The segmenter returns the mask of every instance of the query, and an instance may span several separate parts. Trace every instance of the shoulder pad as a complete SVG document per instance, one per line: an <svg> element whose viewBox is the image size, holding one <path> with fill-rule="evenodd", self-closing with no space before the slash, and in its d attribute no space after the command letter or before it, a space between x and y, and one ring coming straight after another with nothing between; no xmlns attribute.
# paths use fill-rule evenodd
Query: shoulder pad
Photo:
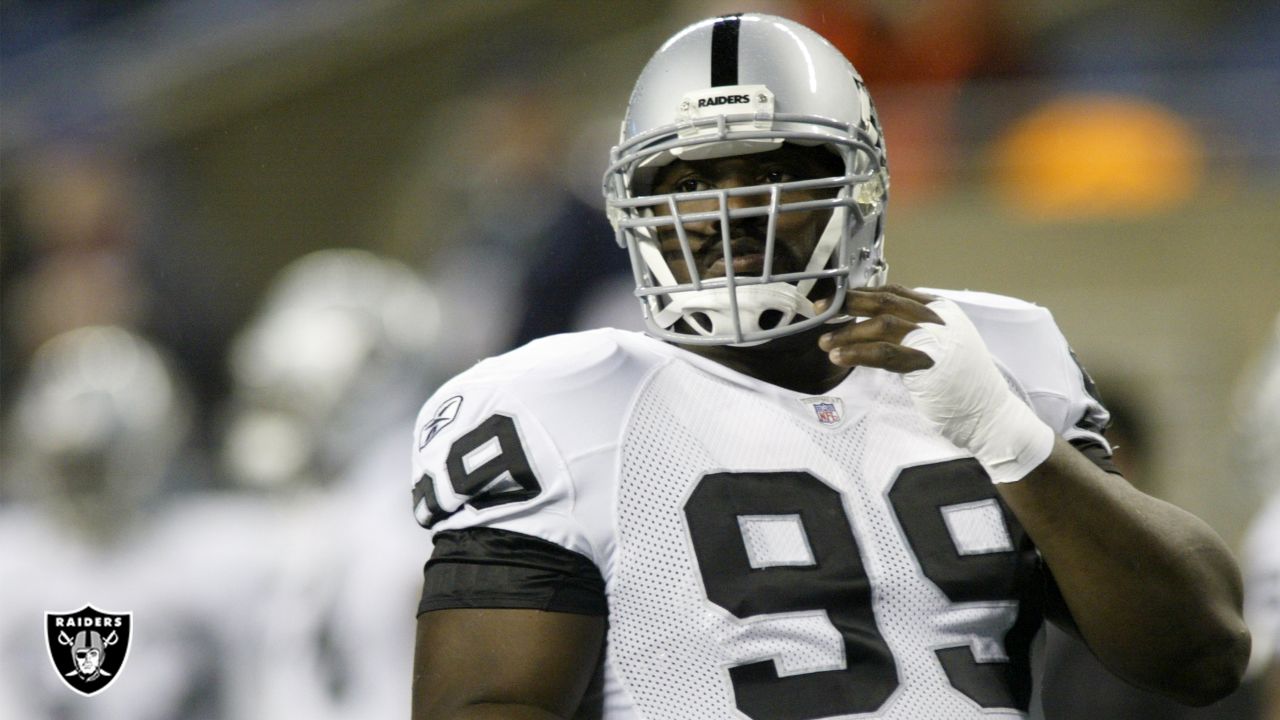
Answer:
<svg viewBox="0 0 1280 720"><path fill-rule="evenodd" d="M1108 448L1100 433L1110 419L1092 388L1092 383L1076 359L1050 311L1043 307L1017 298L979 291L918 288L922 292L953 300L974 323L992 355L1021 388L1040 417L1058 433L1070 440L1089 439Z"/></svg>
<svg viewBox="0 0 1280 720"><path fill-rule="evenodd" d="M433 531L466 527L493 527L534 535L589 556L593 555L574 517L579 482L595 480L573 476L574 460L618 443L631 401L649 371L662 362L663 354L646 344L658 342L621 331L604 330L547 337L480 363L442 386L424 405L415 424L413 459L414 509L418 522Z"/></svg>

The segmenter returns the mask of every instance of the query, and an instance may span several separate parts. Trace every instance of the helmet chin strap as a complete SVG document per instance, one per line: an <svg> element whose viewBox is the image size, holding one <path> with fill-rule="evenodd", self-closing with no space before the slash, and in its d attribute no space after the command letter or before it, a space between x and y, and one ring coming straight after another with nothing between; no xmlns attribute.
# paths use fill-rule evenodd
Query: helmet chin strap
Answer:
<svg viewBox="0 0 1280 720"><path fill-rule="evenodd" d="M835 209L810 257L808 264L804 270L808 273L814 273L823 269L827 264L838 244L847 218L848 208L840 207ZM796 284L797 291L806 298L816 282L816 278L807 278L800 281Z"/></svg>
<svg viewBox="0 0 1280 720"><path fill-rule="evenodd" d="M717 335L741 338L748 334L763 332L760 321L766 311L776 311L782 314L775 327L790 324L797 315L812 317L816 314L812 301L798 293L795 286L784 282L740 286L735 289L737 308L736 316L732 311L727 288L705 289L674 294L669 304L655 315L655 320L660 326L669 328L682 318L697 332L705 336ZM740 341L730 344L734 346L756 345L767 341L762 340L751 342Z"/></svg>

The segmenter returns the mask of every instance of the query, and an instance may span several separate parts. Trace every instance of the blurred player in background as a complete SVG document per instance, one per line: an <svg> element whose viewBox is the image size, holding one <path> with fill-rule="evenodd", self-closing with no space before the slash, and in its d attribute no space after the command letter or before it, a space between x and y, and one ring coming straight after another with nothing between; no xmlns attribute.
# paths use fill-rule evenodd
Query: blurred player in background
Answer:
<svg viewBox="0 0 1280 720"><path fill-rule="evenodd" d="M415 545L416 533L403 523L403 498L389 491L388 480L408 473L403 434L421 397L440 381L441 312L433 290L406 265L360 249L331 249L311 253L287 265L274 280L256 314L237 335L230 354L234 393L222 450L223 467L241 488L261 497L274 509L279 542L275 582L262 601L263 658L259 717L357 718L407 716L410 678L402 670L411 661L411 613L420 581L414 567L429 551Z"/></svg>
<svg viewBox="0 0 1280 720"><path fill-rule="evenodd" d="M1236 688L1248 651L1237 568L1221 540L1199 519L1130 487L1116 472L1103 434L1108 415L1047 311L1020 300L982 293L885 286L883 222L889 182L883 137L867 90L847 59L808 28L781 18L749 13L706 20L680 31L657 51L638 79L605 180L610 216L630 257L648 334L609 330L554 336L481 363L440 388L421 409L414 439L414 511L435 542L418 611L414 717L801 718L866 715L888 718L1027 717L1032 692L1030 643L1045 616L1081 635L1107 666L1129 681L1191 703L1209 703Z"/></svg>
<svg viewBox="0 0 1280 720"><path fill-rule="evenodd" d="M141 719L244 717L251 705L257 656L254 608L270 580L263 547L270 542L270 521L256 504L181 492L189 487L191 404L182 381L164 355L147 339L117 326L88 326L59 334L37 349L7 421L5 495L11 499L0 512L0 577L4 577L0 618L0 718ZM77 611L88 603L108 612L133 612L135 621L128 663L107 693L89 698L77 696L65 688L45 660L44 613Z"/></svg>
<svg viewBox="0 0 1280 720"><path fill-rule="evenodd" d="M1244 563L1246 586L1246 617L1254 636L1254 651L1249 671L1260 679L1263 691L1264 719L1280 720L1280 317L1277 317L1270 344L1253 371L1246 374L1240 390L1241 407L1239 429L1246 477L1252 480L1268 499L1252 522L1245 540Z"/></svg>

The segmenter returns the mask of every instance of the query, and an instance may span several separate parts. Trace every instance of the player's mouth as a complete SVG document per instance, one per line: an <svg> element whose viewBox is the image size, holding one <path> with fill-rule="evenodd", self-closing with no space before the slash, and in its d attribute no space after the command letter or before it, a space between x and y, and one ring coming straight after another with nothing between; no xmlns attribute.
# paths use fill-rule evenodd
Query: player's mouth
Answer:
<svg viewBox="0 0 1280 720"><path fill-rule="evenodd" d="M731 241L730 246L732 261L732 269L735 276L763 276L765 263L764 242L751 238L739 238ZM701 264L701 276L706 279L726 276L726 261L720 247L717 245L707 249L707 253ZM775 246L772 273L788 273L789 257L785 247L780 243Z"/></svg>
<svg viewBox="0 0 1280 720"><path fill-rule="evenodd" d="M762 275L764 267L764 253L750 253L743 255L733 255L732 268L735 275ZM704 278L722 277L726 275L726 265L724 257L719 257L703 273Z"/></svg>

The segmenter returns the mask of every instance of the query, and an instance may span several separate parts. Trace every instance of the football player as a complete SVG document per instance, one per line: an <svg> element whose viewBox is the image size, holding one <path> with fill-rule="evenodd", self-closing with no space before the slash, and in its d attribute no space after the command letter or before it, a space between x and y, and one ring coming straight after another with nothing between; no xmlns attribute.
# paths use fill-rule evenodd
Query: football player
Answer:
<svg viewBox="0 0 1280 720"><path fill-rule="evenodd" d="M1027 718L1032 688L1031 641L1046 616L1078 632L1109 668L1130 681L1199 704L1234 690L1248 654L1238 570L1220 538L1197 518L1135 490L1113 471L1103 432L1108 416L1047 310L1019 300L981 293L885 286L884 213L889 184L883 138L868 91L846 58L810 29L782 18L745 13L701 21L677 33L659 49L639 76L605 178L605 193L618 242L630 255L648 333L601 330L546 338L480 363L443 386L422 407L414 441L414 510L435 541L419 608L413 697L416 718L977 718Z"/></svg>
<svg viewBox="0 0 1280 720"><path fill-rule="evenodd" d="M1280 720L1280 483L1280 436L1276 430L1280 417L1280 315L1274 322L1269 344L1252 369L1244 374L1239 386L1240 416L1237 425L1237 441L1245 475L1267 499L1249 525L1242 551L1246 583L1245 613L1255 641L1249 670L1257 678L1262 691L1262 719Z"/></svg>
<svg viewBox="0 0 1280 720"><path fill-rule="evenodd" d="M152 340L120 326L89 326L59 334L38 348L16 394L8 422L8 463L1 479L14 502L0 502L0 546L22 550L0 554L0 688L0 718L58 717L73 720L248 717L258 683L256 611L263 589L275 580L277 567L267 563L276 516L257 504L208 493L174 491L196 485L190 474L192 411L183 377ZM131 612L141 629L126 642L82 631L71 633L71 646L48 645L42 613L72 611L89 603L111 612ZM129 658L108 689L92 698L77 697L40 657L52 651L75 653L82 677L93 677L105 657Z"/></svg>
<svg viewBox="0 0 1280 720"><path fill-rule="evenodd" d="M261 672L253 717L405 717L409 712L409 677L394 670L407 667L412 656L412 611L418 592L415 566L430 550L410 544L416 526L397 523L405 501L370 486L409 471L403 440L387 429L408 425L424 395L444 378L437 365L442 328L437 292L406 265L364 250L328 247L293 261L276 276L254 316L236 337L230 356L235 389L221 455L231 476L244 488L262 492L273 513L278 553L270 588L259 593L261 658L268 672Z"/></svg>

